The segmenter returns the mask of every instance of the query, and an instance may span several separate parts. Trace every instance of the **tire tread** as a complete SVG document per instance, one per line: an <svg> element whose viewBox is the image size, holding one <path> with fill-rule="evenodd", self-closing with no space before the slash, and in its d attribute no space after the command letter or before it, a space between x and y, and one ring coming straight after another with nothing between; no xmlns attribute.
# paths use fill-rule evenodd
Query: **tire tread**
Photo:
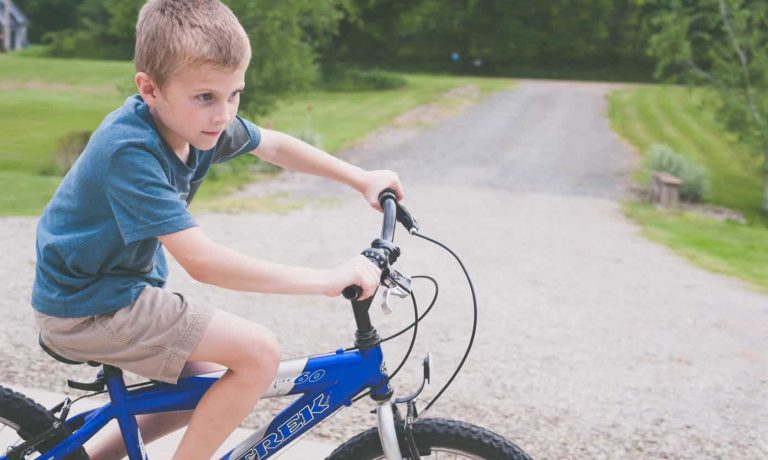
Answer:
<svg viewBox="0 0 768 460"><path fill-rule="evenodd" d="M18 433L22 438L27 439L36 434L47 430L52 427L56 419L54 415L43 406L23 394L6 387L0 386L0 417L12 421L20 426ZM67 456L65 460L88 460L88 456L82 448L81 449ZM48 441L44 445L51 447L52 442Z"/></svg>
<svg viewBox="0 0 768 460"><path fill-rule="evenodd" d="M529 456L517 446L499 435L481 427L464 422L440 418L431 418L417 421L413 427L415 437L420 450L426 446L451 448L463 450L474 455L482 455L485 460L530 460ZM377 428L372 428L353 437L331 453L327 460L368 460L381 455L382 450L379 439Z"/></svg>

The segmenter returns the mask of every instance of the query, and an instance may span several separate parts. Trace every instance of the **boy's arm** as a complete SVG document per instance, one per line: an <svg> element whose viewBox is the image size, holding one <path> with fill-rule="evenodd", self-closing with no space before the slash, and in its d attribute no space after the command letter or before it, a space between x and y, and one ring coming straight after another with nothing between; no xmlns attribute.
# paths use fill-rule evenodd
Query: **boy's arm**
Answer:
<svg viewBox="0 0 768 460"><path fill-rule="evenodd" d="M198 227L192 227L185 230L157 237L171 254L194 279L201 282L235 290L266 293L289 294L321 294L331 296L338 296L345 287L352 285L360 286L363 290L362 299L373 294L379 282L380 272L378 268L361 255L354 258L332 269L317 269L279 264L246 256L214 242Z"/></svg>
<svg viewBox="0 0 768 460"><path fill-rule="evenodd" d="M262 159L284 169L306 173L328 178L347 185L361 193L372 206L379 210L378 195L383 189L390 188L394 190L399 201L404 198L404 193L397 174L391 171L366 171L343 161L312 146L300 140L283 133L261 128L261 143L252 153Z"/></svg>

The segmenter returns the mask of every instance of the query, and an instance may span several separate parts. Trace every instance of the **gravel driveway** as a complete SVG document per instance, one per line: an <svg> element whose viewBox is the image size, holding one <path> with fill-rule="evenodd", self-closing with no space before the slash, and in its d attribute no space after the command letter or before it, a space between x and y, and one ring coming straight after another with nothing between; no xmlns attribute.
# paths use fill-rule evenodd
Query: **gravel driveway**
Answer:
<svg viewBox="0 0 768 460"><path fill-rule="evenodd" d="M463 419L491 428L515 441L537 459L756 459L768 457L768 298L739 282L695 268L666 249L640 237L638 228L623 218L618 202L626 193L634 154L612 133L604 116L607 84L525 81L513 91L496 94L454 118L421 132L386 128L345 153L350 160L370 168L385 167L399 171L408 189L407 205L420 221L424 233L444 241L461 255L475 280L481 312L476 345L464 372L430 414ZM249 189L248 194L267 194L288 189L307 206L289 214L202 214L200 224L214 239L250 254L284 262L324 266L342 261L363 249L376 234L380 218L348 191L312 180L286 175L274 182ZM90 375L92 371L57 364L38 351L28 303L34 260L33 219L5 218L0 225L0 273L6 290L0 301L0 381L63 390L65 375ZM345 304L337 299L266 296L231 292L197 284L176 268L170 287L264 323L278 332L286 357L331 350L350 342L354 324ZM471 325L469 295L460 272L448 255L401 232L397 235L404 253L399 268L407 274L431 274L440 280L441 301L424 326L409 371L395 382L403 394L416 386L419 360L428 349L435 355L436 381L429 391L433 395L461 356ZM369 402L362 402L321 427L313 436L337 442L373 423ZM410 306L403 302L392 316L375 315L375 324L384 333L397 330L411 318ZM247 422L256 425L279 406L268 400ZM391 368L406 344L388 345ZM416 291L425 306L431 290L427 284L416 284Z"/></svg>

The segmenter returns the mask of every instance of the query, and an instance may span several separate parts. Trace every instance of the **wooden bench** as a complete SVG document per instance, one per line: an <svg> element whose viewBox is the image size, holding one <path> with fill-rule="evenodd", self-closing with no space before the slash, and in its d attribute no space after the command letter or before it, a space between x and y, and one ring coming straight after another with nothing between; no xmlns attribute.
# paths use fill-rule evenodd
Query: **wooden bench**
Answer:
<svg viewBox="0 0 768 460"><path fill-rule="evenodd" d="M677 177L667 173L653 170L652 175L651 191L650 196L652 202L658 203L665 207L676 207L679 203L679 190L684 181Z"/></svg>

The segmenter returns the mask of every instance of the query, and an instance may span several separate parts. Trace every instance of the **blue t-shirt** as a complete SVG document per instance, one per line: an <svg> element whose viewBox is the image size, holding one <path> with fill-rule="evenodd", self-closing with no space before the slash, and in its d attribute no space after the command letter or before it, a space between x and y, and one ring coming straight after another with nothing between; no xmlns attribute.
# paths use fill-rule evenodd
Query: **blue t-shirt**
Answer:
<svg viewBox="0 0 768 460"><path fill-rule="evenodd" d="M148 107L139 96L131 96L120 108L108 115L91 137L85 150L65 177L42 215L37 228L37 263L31 303L38 312L59 317L79 317L107 313L132 304L145 286L163 287L166 281L167 264L157 236L180 231L197 225L187 208L212 164L228 160L255 149L260 141L260 132L256 126L238 116L226 129L213 149L202 151L190 146L189 160L184 164L159 135Z"/></svg>

